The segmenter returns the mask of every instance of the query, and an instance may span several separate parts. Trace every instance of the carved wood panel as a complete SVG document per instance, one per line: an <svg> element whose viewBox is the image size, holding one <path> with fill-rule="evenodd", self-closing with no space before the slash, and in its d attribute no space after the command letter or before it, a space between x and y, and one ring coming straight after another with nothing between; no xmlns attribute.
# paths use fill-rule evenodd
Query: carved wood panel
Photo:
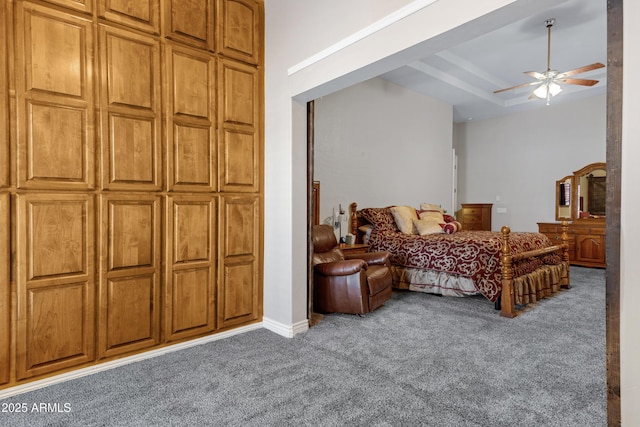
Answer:
<svg viewBox="0 0 640 427"><path fill-rule="evenodd" d="M248 65L225 59L220 62L220 66L218 82L219 90L219 120L221 124L219 128L220 178L221 191L256 192L260 187L260 174L261 152L258 129L260 97L259 90L259 75L256 69Z"/></svg>
<svg viewBox="0 0 640 427"><path fill-rule="evenodd" d="M218 36L218 46L217 50L226 56L244 61L250 63L257 64L261 58L261 39L260 34L262 33L261 18L261 10L262 5L250 0L218 0L217 6L217 10L220 33Z"/></svg>
<svg viewBox="0 0 640 427"><path fill-rule="evenodd" d="M170 340L180 339L201 334L215 329L215 295L217 279L216 273L217 251L217 197L201 195L177 195L168 197L167 207L166 240L169 244L166 249L166 297L165 336Z"/></svg>
<svg viewBox="0 0 640 427"><path fill-rule="evenodd" d="M37 5L20 2L16 5L17 14L16 27L16 59L18 71L16 77L18 162L18 188L51 189L93 189L95 171L93 158L95 149L93 91L93 40L91 23L79 18Z"/></svg>
<svg viewBox="0 0 640 427"><path fill-rule="evenodd" d="M45 2L65 7L71 9L89 14L93 13L93 6L94 0L44 0Z"/></svg>
<svg viewBox="0 0 640 427"><path fill-rule="evenodd" d="M17 196L17 294L18 298L17 339L17 378L26 378L94 360L94 245L94 201L92 195L76 194L27 194Z"/></svg>
<svg viewBox="0 0 640 427"><path fill-rule="evenodd" d="M9 106L9 85L7 72L8 60L7 42L4 42L0 44L0 107L0 145L0 189L10 186L10 175L11 171L10 158L9 112L7 107ZM0 40L7 40L9 37L9 20L7 16L7 8L0 5Z"/></svg>
<svg viewBox="0 0 640 427"><path fill-rule="evenodd" d="M174 40L188 45L206 50L212 51L214 47L214 2L210 0L164 0L165 8L165 16L167 37Z"/></svg>
<svg viewBox="0 0 640 427"><path fill-rule="evenodd" d="M100 257L102 264L100 269L98 347L100 357L112 356L156 345L160 339L160 294L161 200L160 196L141 194L110 194L101 196L101 230Z"/></svg>
<svg viewBox="0 0 640 427"><path fill-rule="evenodd" d="M11 306L10 269L10 197L9 193L0 193L0 384L8 382L10 378L10 360L11 336L10 331L12 312Z"/></svg>
<svg viewBox="0 0 640 427"><path fill-rule="evenodd" d="M602 266L606 265L605 254L605 235L576 235L575 250L575 257L577 262L598 264L597 265Z"/></svg>
<svg viewBox="0 0 640 427"><path fill-rule="evenodd" d="M126 0L98 0L98 15L110 21L155 34L159 34L160 30L160 9L159 0L138 0L134 1Z"/></svg>
<svg viewBox="0 0 640 427"><path fill-rule="evenodd" d="M226 196L222 198L221 220L222 234L222 277L219 293L219 312L218 319L220 328L257 319L261 303L258 279L260 268L259 245L261 228L259 219L260 203L257 197Z"/></svg>
<svg viewBox="0 0 640 427"><path fill-rule="evenodd" d="M168 189L175 191L215 191L217 187L217 174L214 168L216 164L215 127L215 104L216 100L215 89L215 58L209 54L168 44L166 51L168 86L168 103L171 107L167 128L168 134Z"/></svg>
<svg viewBox="0 0 640 427"><path fill-rule="evenodd" d="M112 190L133 190L156 191L162 188L161 112L159 44L153 38L136 34L107 26L100 26L100 37L102 112L101 134L102 146L102 188Z"/></svg>

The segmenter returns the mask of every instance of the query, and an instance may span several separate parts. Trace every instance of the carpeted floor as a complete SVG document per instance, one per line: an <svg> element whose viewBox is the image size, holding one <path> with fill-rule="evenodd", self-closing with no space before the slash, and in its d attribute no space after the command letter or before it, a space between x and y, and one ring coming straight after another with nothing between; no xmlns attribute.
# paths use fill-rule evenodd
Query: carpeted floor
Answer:
<svg viewBox="0 0 640 427"><path fill-rule="evenodd" d="M0 426L313 426L583 426L606 426L605 351L605 279L603 270L572 267L572 288L538 304L536 308L515 319L502 319L487 300L475 297L467 298L440 297L410 292L396 293L385 306L366 316L328 315L320 324L290 340L263 329L176 352L0 401L1 409L8 409L9 404L25 404L27 413L0 412ZM56 404L61 413L43 413L32 410L40 404Z"/></svg>

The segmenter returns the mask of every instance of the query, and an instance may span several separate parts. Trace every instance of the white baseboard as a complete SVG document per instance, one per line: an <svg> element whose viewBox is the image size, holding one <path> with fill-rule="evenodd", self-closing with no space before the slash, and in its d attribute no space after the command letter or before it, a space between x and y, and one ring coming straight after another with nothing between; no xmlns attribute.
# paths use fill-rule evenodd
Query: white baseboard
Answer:
<svg viewBox="0 0 640 427"><path fill-rule="evenodd" d="M116 368L124 365L144 360L163 355L168 353L182 350L199 345L227 338L236 335L262 328L264 326L261 322L249 325L203 337L175 344L141 353L115 360L97 364L89 367L83 368L62 374L0 390L0 400L9 397L29 392L52 385L94 374L100 372Z"/></svg>
<svg viewBox="0 0 640 427"><path fill-rule="evenodd" d="M265 317L264 316L262 324L264 328L269 330L279 335L283 336L287 338L291 338L295 335L299 333L305 333L309 328L309 323L306 319L302 321L296 323L292 325L287 325L273 320Z"/></svg>

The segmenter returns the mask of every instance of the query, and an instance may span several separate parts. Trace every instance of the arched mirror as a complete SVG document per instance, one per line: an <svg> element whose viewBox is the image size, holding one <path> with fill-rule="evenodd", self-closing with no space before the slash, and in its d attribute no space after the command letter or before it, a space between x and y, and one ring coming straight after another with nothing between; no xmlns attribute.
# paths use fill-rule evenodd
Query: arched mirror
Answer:
<svg viewBox="0 0 640 427"><path fill-rule="evenodd" d="M567 176L556 182L556 221L572 220L572 198L573 176Z"/></svg>
<svg viewBox="0 0 640 427"><path fill-rule="evenodd" d="M606 215L605 209L606 201L606 163L594 163L574 172L574 183L572 193L574 202L572 204L574 218L577 220L582 219L604 219Z"/></svg>

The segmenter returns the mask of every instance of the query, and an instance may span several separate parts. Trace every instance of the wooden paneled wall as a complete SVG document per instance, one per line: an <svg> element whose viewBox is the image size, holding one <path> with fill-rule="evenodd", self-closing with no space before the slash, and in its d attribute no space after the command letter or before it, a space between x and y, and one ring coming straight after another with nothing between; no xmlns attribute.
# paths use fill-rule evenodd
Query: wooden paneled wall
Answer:
<svg viewBox="0 0 640 427"><path fill-rule="evenodd" d="M262 319L263 151L263 5L261 0L32 0L11 0L0 7L0 388L142 351L258 321Z"/></svg>

